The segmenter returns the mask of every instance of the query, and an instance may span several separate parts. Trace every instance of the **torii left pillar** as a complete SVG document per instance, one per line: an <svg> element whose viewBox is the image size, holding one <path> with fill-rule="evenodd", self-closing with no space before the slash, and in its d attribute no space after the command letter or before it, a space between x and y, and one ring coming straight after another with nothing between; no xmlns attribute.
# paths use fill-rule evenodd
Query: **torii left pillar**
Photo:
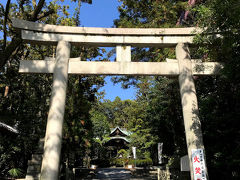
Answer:
<svg viewBox="0 0 240 180"><path fill-rule="evenodd" d="M70 56L70 48L71 46L69 42L63 41L59 41L57 46L56 55L56 64L54 69L53 78L53 84L52 91L50 108L48 116L46 133L45 137L44 152L41 170L41 175L40 180L56 180L58 179L61 148L62 140L62 131L64 115L65 107L66 93L68 77L68 64Z"/></svg>

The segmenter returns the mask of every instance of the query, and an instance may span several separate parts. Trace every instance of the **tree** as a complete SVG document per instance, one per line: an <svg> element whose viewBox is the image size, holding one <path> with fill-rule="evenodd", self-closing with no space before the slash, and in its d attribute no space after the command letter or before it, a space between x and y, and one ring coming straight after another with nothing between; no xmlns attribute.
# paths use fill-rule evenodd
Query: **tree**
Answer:
<svg viewBox="0 0 240 180"><path fill-rule="evenodd" d="M200 113L200 119L202 123L202 127L207 157L207 163L210 177L221 179L233 179L239 177L239 128L238 124L239 110L239 59L240 50L239 17L239 1L229 0L222 1L218 0L206 1L201 1L193 8L191 8L191 12L195 14L191 22L185 24L186 26L194 24L204 28L204 32L196 37L196 43L197 47L194 56L195 57L201 58L205 61L214 61L225 62L225 67L221 75L205 78L195 77ZM177 128L179 122L179 127L182 127L180 120L181 114L178 107L180 103L173 101L166 100L167 97L174 98L173 94L177 93L177 82L172 79L156 78L156 83L152 85L152 91L149 91L151 98L149 98L148 91L143 91L140 97L148 97L149 107L148 114L150 118L154 120L152 126L159 138L163 137L164 133L178 138L174 140L167 137L165 144L170 148L169 155L174 154L183 155L184 151L180 147L185 144L183 140L182 132L182 128ZM173 27L175 22L165 17L164 14L172 13L171 8L164 11L167 1L143 1L134 2L130 0L125 0L120 8L120 18L116 21L116 26L123 27ZM138 52L133 56L133 60L148 61L159 61L163 60L158 56L172 55L164 53L162 50L150 49L136 49L132 52ZM115 82L123 82L124 87L131 85L137 85L145 81L140 78L130 78L123 77L119 78L114 78ZM179 17L182 11L186 10L186 6L180 6L183 8L175 9L175 17ZM165 91L161 87L167 88L174 85L172 90ZM168 1L169 3L180 3L182 1ZM161 54L154 56L154 52ZM153 3L157 3L154 8ZM153 10L158 8L158 12ZM170 5L174 8L174 4ZM175 142L173 144L168 142Z"/></svg>
<svg viewBox="0 0 240 180"><path fill-rule="evenodd" d="M4 6L0 3L1 9L1 28L3 31L3 41L1 46L0 55L0 68L1 70L10 58L12 56L17 53L22 42L21 37L20 39L20 34L14 33L11 28L11 21L12 17L22 17L27 20L32 21L37 21L50 15L51 14L53 14L55 9L54 10L50 3L49 7L44 7L45 3L45 0L40 0L37 4L35 0L32 1L32 6L30 5L30 1L21 0L18 4L11 4L11 0L8 0L4 10ZM7 39L8 36L11 36L12 40L8 44Z"/></svg>
<svg viewBox="0 0 240 180"><path fill-rule="evenodd" d="M55 1L48 3L44 1L46 0L39 0L38 3L34 0L30 1L31 0L20 0L17 4L15 3L11 3L11 0L7 0L6 4L4 9L4 5L0 3L0 12L1 22L0 29L3 30L3 42L1 43L0 50L0 69L1 69L6 65L7 61L11 61L11 57L12 57L18 52L20 47L21 47L22 41L20 36L21 35L13 31L11 24L11 20L13 17L17 18L21 18L25 20L36 22L37 21L41 21L49 17L49 16L57 13L57 9L61 7L55 3L57 2ZM80 12L81 2L85 3L92 4L92 0L73 0L74 2L78 2L78 6L75 10L75 22L77 26L80 25L79 16ZM7 43L7 37L11 37L11 41ZM63 6L63 9L67 7ZM64 2L64 0L60 1Z"/></svg>
<svg viewBox="0 0 240 180"><path fill-rule="evenodd" d="M196 42L200 47L197 53L205 53L206 57L206 61L210 59L221 62L225 62L224 69L219 77L200 78L197 80L198 86L196 87L202 87L197 89L200 98L200 113L203 125L204 140L206 149L209 172L209 176L220 179L235 179L239 178L240 143L239 129L238 120L240 107L239 104L239 68L240 61L239 57L240 49L240 35L239 31L240 19L239 21L240 13L239 2L232 0L225 0L221 1L217 0L207 1L196 7L195 10L199 15L197 21L200 27L204 28L204 32L197 37ZM215 36L217 32L222 36Z"/></svg>
<svg viewBox="0 0 240 180"><path fill-rule="evenodd" d="M50 24L58 24L63 25L76 26L77 22L75 17L69 14L67 5L60 5L54 1L47 3L41 0L36 3L36 1L19 1L15 3L7 2L6 8L1 4L0 16L1 22L7 22L0 25L1 29L4 29L4 35L0 43L1 48L0 53L5 55L0 57L1 70L0 73L0 117L1 121L17 128L19 132L18 137L4 137L4 141L0 141L0 149L1 153L0 160L0 166L1 176L9 176L10 171L12 175L20 169L23 178L26 173L27 163L38 144L37 143L40 137L44 137L47 117L49 108L50 97L52 82L52 76L43 74L39 75L23 75L18 73L19 60L24 59L44 59L44 57L55 57L55 46L50 46L28 45L22 44L19 34L12 29L11 23L11 19L15 17L27 20ZM63 159L63 163L69 155L68 147L73 146L72 150L76 150L76 154L89 154L92 138L92 125L89 113L91 105L96 99L95 95L98 90L104 83L103 78L99 77L69 76L69 90L67 93L67 102L64 127ZM90 60L102 54L97 48L73 47L70 56L75 57L79 56L80 49L82 60ZM81 153L78 152L81 148Z"/></svg>

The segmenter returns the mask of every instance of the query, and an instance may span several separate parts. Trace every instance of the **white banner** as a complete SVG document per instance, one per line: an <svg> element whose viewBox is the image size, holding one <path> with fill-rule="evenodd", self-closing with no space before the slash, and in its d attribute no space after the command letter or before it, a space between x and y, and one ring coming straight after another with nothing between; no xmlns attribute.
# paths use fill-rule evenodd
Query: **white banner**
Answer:
<svg viewBox="0 0 240 180"><path fill-rule="evenodd" d="M158 160L159 164L162 164L162 153L163 143L158 143Z"/></svg>
<svg viewBox="0 0 240 180"><path fill-rule="evenodd" d="M133 158L136 159L136 147L132 147L133 154Z"/></svg>
<svg viewBox="0 0 240 180"><path fill-rule="evenodd" d="M192 149L192 162L193 166L194 180L206 180L206 167L204 157L203 149Z"/></svg>

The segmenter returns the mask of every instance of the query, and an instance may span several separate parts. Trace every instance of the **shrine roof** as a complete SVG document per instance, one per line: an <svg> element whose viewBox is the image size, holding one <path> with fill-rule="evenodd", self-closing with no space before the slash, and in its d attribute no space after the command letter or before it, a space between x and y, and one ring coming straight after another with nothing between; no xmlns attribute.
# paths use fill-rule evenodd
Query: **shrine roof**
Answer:
<svg viewBox="0 0 240 180"><path fill-rule="evenodd" d="M129 136L133 133L124 128L121 128L118 126L114 128L111 128L111 130L110 137L113 133L114 135L114 131L115 132L118 130L122 133L127 136Z"/></svg>
<svg viewBox="0 0 240 180"><path fill-rule="evenodd" d="M112 140L118 140L118 139L126 141L128 143L130 143L129 139L125 137L111 137L109 141L108 142Z"/></svg>

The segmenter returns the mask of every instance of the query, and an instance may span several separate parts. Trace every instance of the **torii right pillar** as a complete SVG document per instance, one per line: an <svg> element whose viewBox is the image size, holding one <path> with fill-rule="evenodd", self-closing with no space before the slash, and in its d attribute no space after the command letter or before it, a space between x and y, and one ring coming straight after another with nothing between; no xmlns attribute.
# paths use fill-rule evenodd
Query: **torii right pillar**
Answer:
<svg viewBox="0 0 240 180"><path fill-rule="evenodd" d="M192 66L191 59L189 51L188 44L184 43L178 43L176 47L176 57L178 61L179 65L179 80L181 99L183 114L187 145L191 177L191 180L207 180L208 178L207 168L205 162L206 162L205 157L205 152L203 142L201 127L201 123L199 119L199 113L196 92L195 85L193 80L192 71Z"/></svg>

